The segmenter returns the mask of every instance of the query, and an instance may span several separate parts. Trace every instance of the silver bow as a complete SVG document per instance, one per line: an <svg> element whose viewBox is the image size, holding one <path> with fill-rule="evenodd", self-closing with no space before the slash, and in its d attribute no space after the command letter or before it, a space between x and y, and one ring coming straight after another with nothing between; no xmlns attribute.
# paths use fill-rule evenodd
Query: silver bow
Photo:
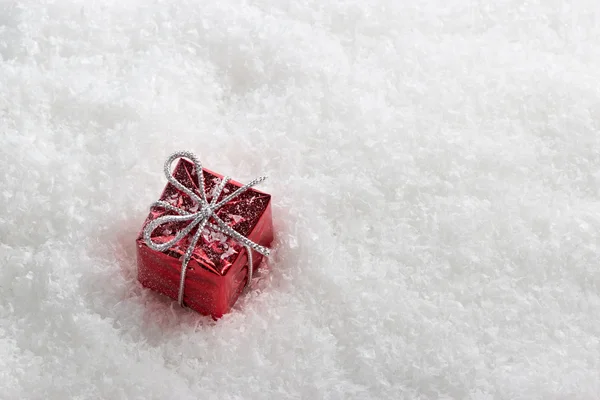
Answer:
<svg viewBox="0 0 600 400"><path fill-rule="evenodd" d="M155 201L151 207L160 207L174 212L180 215L170 215L162 216L150 222L144 229L143 233L146 244L153 250L163 252L169 249L187 235L197 226L199 226L184 254L180 276L180 282L178 298L178 302L182 307L187 267L200 236L207 226L228 236L245 247L248 257L248 276L247 285L249 285L253 274L253 268L252 249L265 256L269 255L270 249L253 242L230 227L216 215L216 211L224 205L257 184L265 180L266 176L259 177L238 189L218 202L217 201L226 184L231 178L227 176L222 178L213 195L212 201L209 203L206 198L203 171L201 163L194 154L184 151L173 153L164 163L164 172L167 179L173 186L188 195L198 206L198 211L190 212L163 201ZM199 196L172 176L170 172L171 165L174 160L184 157L190 159L195 165L198 180ZM164 243L156 243L152 241L151 234L160 225L171 222L182 222L191 221L188 225L176 234L174 238ZM209 222L211 218L216 224Z"/></svg>

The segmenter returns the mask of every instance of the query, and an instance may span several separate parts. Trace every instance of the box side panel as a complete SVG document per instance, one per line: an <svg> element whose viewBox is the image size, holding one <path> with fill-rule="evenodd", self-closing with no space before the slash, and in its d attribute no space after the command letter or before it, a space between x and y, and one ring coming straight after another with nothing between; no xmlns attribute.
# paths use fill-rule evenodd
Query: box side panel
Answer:
<svg viewBox="0 0 600 400"><path fill-rule="evenodd" d="M248 261L245 249L237 258L233 266L224 277L227 278L231 288L228 309L233 306L243 291L247 281L248 273L247 263ZM249 236L249 239L263 246L269 247L273 240L273 229L271 207L271 202L269 201L268 205L261 217ZM253 250L253 269L255 272L264 257Z"/></svg>
<svg viewBox="0 0 600 400"><path fill-rule="evenodd" d="M200 267L195 261L191 261L190 266L196 273L193 280L186 277L184 297L185 305L201 314L206 315L221 316L227 308L229 296L229 288L223 278ZM137 241L137 250L138 279L143 286L165 295L176 301L178 297L180 276L179 270L173 268L171 264L181 260L174 259L164 254L150 249L142 242ZM198 276L198 271L202 271L202 276Z"/></svg>

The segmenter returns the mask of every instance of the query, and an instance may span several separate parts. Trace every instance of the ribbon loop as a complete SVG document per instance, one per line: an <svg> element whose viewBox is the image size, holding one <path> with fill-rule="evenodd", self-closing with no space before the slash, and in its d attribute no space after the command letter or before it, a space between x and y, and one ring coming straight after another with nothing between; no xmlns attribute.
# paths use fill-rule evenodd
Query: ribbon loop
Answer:
<svg viewBox="0 0 600 400"><path fill-rule="evenodd" d="M248 275L247 286L250 285L253 273L253 259L252 254L253 250L265 256L271 254L269 249L254 242L233 229L215 214L220 208L252 187L265 180L267 176L262 176L241 187L218 202L218 200L227 183L231 178L227 176L222 178L218 185L214 190L211 202L207 201L202 165L200 161L192 152L180 151L171 155L164 164L164 172L167 179L173 186L190 197L198 207L198 211L192 212L163 201L154 202L151 207L160 207L180 215L168 215L159 217L152 221L144 228L143 235L146 244L153 250L163 252L171 248L190 233L196 226L198 227L183 256L180 277L180 284L178 298L178 302L182 307L187 267L194 249L203 231L207 227L222 233L244 246L247 252L248 264ZM200 196L176 179L170 172L172 163L178 158L187 158L193 162L196 173ZM170 240L163 243L154 242L151 237L152 232L161 225L172 222L186 222L190 222ZM210 222L211 217L216 224Z"/></svg>

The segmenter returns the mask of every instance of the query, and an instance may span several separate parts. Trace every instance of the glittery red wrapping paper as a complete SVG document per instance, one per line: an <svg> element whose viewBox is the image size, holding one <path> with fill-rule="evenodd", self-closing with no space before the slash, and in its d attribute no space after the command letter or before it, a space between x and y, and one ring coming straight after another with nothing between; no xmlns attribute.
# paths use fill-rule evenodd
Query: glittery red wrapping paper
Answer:
<svg viewBox="0 0 600 400"><path fill-rule="evenodd" d="M204 315L219 317L228 312L242 292L247 280L247 256L245 247L223 234L206 227L193 251L186 275L184 301L186 306ZM143 238L143 228L151 221L163 215L175 215L175 213L159 207L152 207L137 239L138 279L142 285L176 299L178 295L182 258L196 230L193 230L170 249L164 252L159 252L149 248ZM222 220L238 232L256 243L268 247L273 240L271 209L271 196L254 189L250 189L220 208L216 213ZM195 166L186 159L180 159L172 173L176 179L199 195ZM159 199L192 212L197 211L197 206L187 195L168 183ZM188 222L171 222L159 226L151 235L155 243L163 243L172 239ZM222 176L204 168L205 191L208 201L212 201L212 195ZM220 196L219 200L243 185L230 179ZM262 261L262 255L253 251L254 271Z"/></svg>

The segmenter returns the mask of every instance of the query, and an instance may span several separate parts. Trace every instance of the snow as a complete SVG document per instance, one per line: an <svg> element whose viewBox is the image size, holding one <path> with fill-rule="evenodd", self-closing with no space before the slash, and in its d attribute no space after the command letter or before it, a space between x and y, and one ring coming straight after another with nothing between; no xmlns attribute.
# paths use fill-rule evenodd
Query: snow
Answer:
<svg viewBox="0 0 600 400"><path fill-rule="evenodd" d="M342 0L172 1L0 0L0 267L0 398L5 399L558 399L600 399L600 245L600 9L596 1ZM231 314L216 322L176 306L175 302L141 288L136 279L134 240L150 206L164 188L163 161L176 150L195 151L206 167L244 183L264 173L270 177L259 189L272 194L277 237L273 259Z"/></svg>

